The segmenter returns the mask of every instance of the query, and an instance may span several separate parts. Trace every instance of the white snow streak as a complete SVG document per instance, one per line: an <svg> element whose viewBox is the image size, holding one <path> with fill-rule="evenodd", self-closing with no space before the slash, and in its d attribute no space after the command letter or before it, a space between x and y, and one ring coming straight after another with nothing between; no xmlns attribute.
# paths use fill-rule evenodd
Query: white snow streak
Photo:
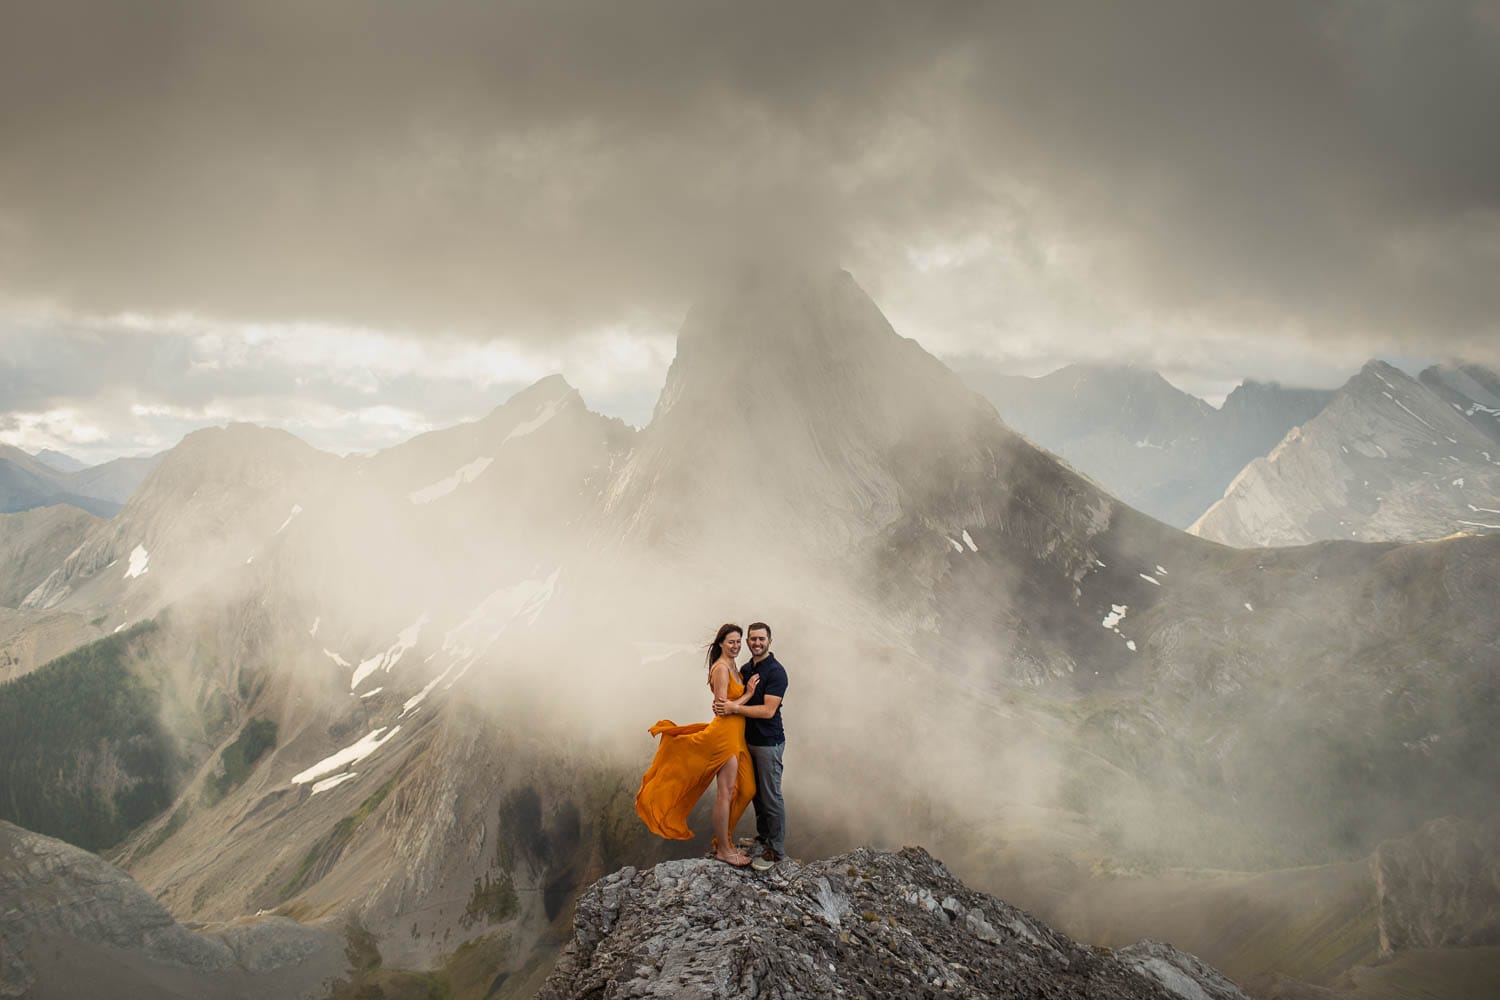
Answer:
<svg viewBox="0 0 1500 1000"><path fill-rule="evenodd" d="M945 536L955 551L961 554L965 551L963 545L959 542L950 537Z"/></svg>
<svg viewBox="0 0 1500 1000"><path fill-rule="evenodd" d="M962 532L961 536L964 542L972 552L977 552L978 548L971 536L969 532L965 528Z"/></svg>
<svg viewBox="0 0 1500 1000"><path fill-rule="evenodd" d="M359 696L362 700L368 698L383 691L383 686L381 686L364 693Z"/></svg>
<svg viewBox="0 0 1500 1000"><path fill-rule="evenodd" d="M364 758L373 753L398 733L401 727L398 725L387 729L383 727L375 730L357 742L337 752L291 778L293 784L303 784L314 780Z"/></svg>
<svg viewBox="0 0 1500 1000"><path fill-rule="evenodd" d="M325 648L323 652L326 656L333 660L333 662L339 666L347 668L351 666L349 662L345 660L338 654Z"/></svg>
<svg viewBox="0 0 1500 1000"><path fill-rule="evenodd" d="M361 662L355 670L351 680L351 690L357 688L362 681L377 670L389 671L398 663L404 654L416 645L421 629L430 619L425 611L411 626L399 633L396 642L385 651Z"/></svg>
<svg viewBox="0 0 1500 1000"><path fill-rule="evenodd" d="M1133 652L1137 650L1136 643L1132 640L1126 640L1126 648Z"/></svg>
<svg viewBox="0 0 1500 1000"><path fill-rule="evenodd" d="M125 575L125 579L136 578L148 572L149 565L149 553L143 546L138 544L130 554L130 562Z"/></svg>
<svg viewBox="0 0 1500 1000"><path fill-rule="evenodd" d="M315 795L333 788L351 779L357 777L357 772L345 772L317 782L312 786L311 794Z"/></svg>
<svg viewBox="0 0 1500 1000"><path fill-rule="evenodd" d="M316 637L319 629L320 628L321 618L317 617L310 627L309 634L312 637Z"/></svg>
<svg viewBox="0 0 1500 1000"><path fill-rule="evenodd" d="M1477 513L1482 512L1500 514L1500 510L1487 508L1478 507L1472 504L1467 504L1470 510Z"/></svg>
<svg viewBox="0 0 1500 1000"><path fill-rule="evenodd" d="M1500 525L1496 525L1460 520L1456 523L1463 525L1483 528L1493 530L1500 530Z"/></svg>
<svg viewBox="0 0 1500 1000"><path fill-rule="evenodd" d="M433 689L452 672L453 667L451 663L448 668L430 682L418 693L404 703L402 712L398 718L403 718L421 704Z"/></svg>
<svg viewBox="0 0 1500 1000"><path fill-rule="evenodd" d="M538 415L531 420L518 425L510 431L502 442L502 446L511 440L531 434L549 421L563 408L567 401L567 396L551 401L544 405Z"/></svg>
<svg viewBox="0 0 1500 1000"><path fill-rule="evenodd" d="M1163 575L1169 575L1167 570L1158 563L1155 567L1157 573Z"/></svg>
<svg viewBox="0 0 1500 1000"><path fill-rule="evenodd" d="M462 484L471 482L484 472L493 461L492 457L482 457L463 466L447 477L422 489L412 492L409 497L411 503L419 505L429 503L453 492Z"/></svg>
<svg viewBox="0 0 1500 1000"><path fill-rule="evenodd" d="M1413 417L1431 430L1435 430L1432 425L1423 418L1417 414L1399 400L1394 400L1396 404Z"/></svg>
<svg viewBox="0 0 1500 1000"><path fill-rule="evenodd" d="M282 533L292 522L295 517L302 512L303 508L299 505L294 504L287 518L276 531L276 535Z"/></svg>
<svg viewBox="0 0 1500 1000"><path fill-rule="evenodd" d="M1245 602L1244 604L1245 610L1253 612L1254 609L1250 602Z"/></svg>
<svg viewBox="0 0 1500 1000"><path fill-rule="evenodd" d="M1125 617L1128 611L1128 605L1112 604L1110 613L1102 620L1101 624L1105 628L1118 631L1117 626Z"/></svg>
<svg viewBox="0 0 1500 1000"><path fill-rule="evenodd" d="M1465 484L1465 479L1462 477L1452 480L1451 485L1455 487L1463 487Z"/></svg>
<svg viewBox="0 0 1500 1000"><path fill-rule="evenodd" d="M1140 578L1157 586L1161 586L1160 581L1149 575L1143 573L1139 573Z"/></svg>

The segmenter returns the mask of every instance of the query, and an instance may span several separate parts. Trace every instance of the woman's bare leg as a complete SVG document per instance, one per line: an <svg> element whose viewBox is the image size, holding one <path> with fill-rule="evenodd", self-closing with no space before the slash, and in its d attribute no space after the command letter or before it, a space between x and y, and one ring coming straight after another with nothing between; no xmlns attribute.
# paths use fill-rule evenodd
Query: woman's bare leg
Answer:
<svg viewBox="0 0 1500 1000"><path fill-rule="evenodd" d="M738 761L732 757L723 764L716 774L716 798L712 813L712 819L715 836L716 858L741 867L750 862L748 855L734 847L728 827L730 812L737 786Z"/></svg>

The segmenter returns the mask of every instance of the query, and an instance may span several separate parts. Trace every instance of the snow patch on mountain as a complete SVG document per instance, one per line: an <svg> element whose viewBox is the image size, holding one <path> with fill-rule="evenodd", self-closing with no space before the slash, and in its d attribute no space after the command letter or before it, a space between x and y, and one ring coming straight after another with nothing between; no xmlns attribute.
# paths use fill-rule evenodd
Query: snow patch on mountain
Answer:
<svg viewBox="0 0 1500 1000"><path fill-rule="evenodd" d="M355 690L362 681L378 670L389 672L418 641L422 629L431 619L425 611L414 623L399 633L395 642L388 648L375 656L361 662L352 675L350 689Z"/></svg>
<svg viewBox="0 0 1500 1000"><path fill-rule="evenodd" d="M129 565L125 574L126 579L138 578L149 571L149 552L144 546L139 544L131 551Z"/></svg>
<svg viewBox="0 0 1500 1000"><path fill-rule="evenodd" d="M544 404L537 416L530 420L522 423L510 431L502 442L502 445L512 440L529 435L544 426L564 408L569 398L565 396L550 401Z"/></svg>
<svg viewBox="0 0 1500 1000"><path fill-rule="evenodd" d="M285 520L277 530L275 534L280 534L290 525L297 515L301 513L303 509L299 504L294 504L289 514Z"/></svg>
<svg viewBox="0 0 1500 1000"><path fill-rule="evenodd" d="M311 790L311 795L316 795L335 787L358 776L357 771L338 774L314 783Z"/></svg>
<svg viewBox="0 0 1500 1000"><path fill-rule="evenodd" d="M376 729L355 743L327 757L294 776L291 780L293 784L303 784L312 781L371 755L399 732L402 726L397 725L389 728L384 727Z"/></svg>
<svg viewBox="0 0 1500 1000"><path fill-rule="evenodd" d="M417 505L427 504L453 493L459 486L473 481L493 463L493 457L481 457L459 468L451 475L409 495L410 502Z"/></svg>

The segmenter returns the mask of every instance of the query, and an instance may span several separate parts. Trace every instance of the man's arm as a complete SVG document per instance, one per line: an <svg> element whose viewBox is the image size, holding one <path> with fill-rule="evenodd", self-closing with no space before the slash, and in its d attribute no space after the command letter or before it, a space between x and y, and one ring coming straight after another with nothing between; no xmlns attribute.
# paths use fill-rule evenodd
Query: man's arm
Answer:
<svg viewBox="0 0 1500 1000"><path fill-rule="evenodd" d="M735 714L748 718L767 719L774 716L782 701L781 697L767 694L762 705L742 705L738 706L730 705L727 714Z"/></svg>

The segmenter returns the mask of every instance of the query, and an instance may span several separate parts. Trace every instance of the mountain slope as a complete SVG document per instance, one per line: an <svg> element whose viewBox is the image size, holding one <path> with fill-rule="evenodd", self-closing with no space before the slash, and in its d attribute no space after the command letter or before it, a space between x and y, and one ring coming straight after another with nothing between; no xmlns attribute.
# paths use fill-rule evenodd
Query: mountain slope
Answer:
<svg viewBox="0 0 1500 1000"><path fill-rule="evenodd" d="M1321 414L1290 434L1269 456L1249 464L1217 503L1189 528L1195 534L1231 545L1294 545L1322 539L1403 540L1440 537L1456 531L1482 533L1500 529L1500 449L1500 444L1471 423L1468 415L1424 385L1383 362L1371 362L1346 384Z"/></svg>
<svg viewBox="0 0 1500 1000"><path fill-rule="evenodd" d="M43 460L11 446L0 445L0 513L10 513L63 503L70 504L100 517L114 516L160 457L118 459L95 467L70 468L60 459Z"/></svg>
<svg viewBox="0 0 1500 1000"><path fill-rule="evenodd" d="M112 624L137 620L252 558L258 546L275 533L295 499L321 487L336 461L284 432L234 424L195 432L165 455L117 516L92 528L87 539L24 598L22 609L61 609L106 615Z"/></svg>
<svg viewBox="0 0 1500 1000"><path fill-rule="evenodd" d="M57 505L18 513L0 514L0 607L15 607L99 524L99 519L71 505Z"/></svg>
<svg viewBox="0 0 1500 1000"><path fill-rule="evenodd" d="M154 898L119 869L79 849L0 821L0 894L10 907L0 923L0 996L42 999L84 996L189 998L212 995L306 997L320 995L325 981L347 969L339 939L275 917L191 930L178 923Z"/></svg>

